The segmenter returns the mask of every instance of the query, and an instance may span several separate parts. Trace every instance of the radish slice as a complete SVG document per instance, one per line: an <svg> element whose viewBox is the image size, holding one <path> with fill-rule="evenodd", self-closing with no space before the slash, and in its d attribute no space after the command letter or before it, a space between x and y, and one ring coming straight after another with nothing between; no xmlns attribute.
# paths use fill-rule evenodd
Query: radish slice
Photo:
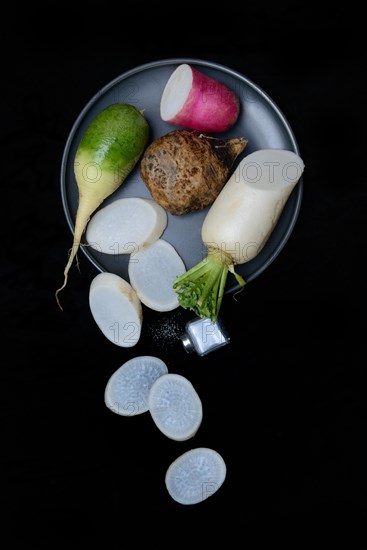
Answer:
<svg viewBox="0 0 367 550"><path fill-rule="evenodd" d="M179 441L184 441L194 436L198 429L201 423L203 414L201 401L197 393L191 383L183 376L176 374L167 374L162 376L153 383L149 395L148 404L150 412L154 422L163 434L172 439Z"/></svg>
<svg viewBox="0 0 367 550"><path fill-rule="evenodd" d="M152 385L159 377L168 372L166 364L159 358L152 356L138 356L129 360L113 373L108 382L105 391L105 405L113 412L123 416L134 416L148 411L148 396Z"/></svg>
<svg viewBox="0 0 367 550"><path fill-rule="evenodd" d="M130 282L136 292L142 303L153 310L161 312L173 310L179 305L177 294L173 289L173 281L180 275L186 271L184 263L172 245L161 239L159 239L149 247L130 256L129 261L128 271Z"/></svg>
<svg viewBox="0 0 367 550"><path fill-rule="evenodd" d="M105 272L98 275L93 279L90 287L89 298L89 304L94 319L106 338L115 344L122 347L131 347L137 344L140 337L142 322L142 308L141 303L136 293L129 283L120 277L114 274Z"/></svg>
<svg viewBox="0 0 367 550"><path fill-rule="evenodd" d="M134 197L118 199L100 210L92 217L87 227L86 238L89 245L100 252L107 254L129 254L150 245L160 237L167 225L167 212L153 200Z"/></svg>
<svg viewBox="0 0 367 550"><path fill-rule="evenodd" d="M195 448L185 453L176 459L168 468L165 479L166 487L171 497L179 503L185 505L196 504L205 500L216 492L222 485L226 477L226 465L221 455L212 449L208 448Z"/></svg>
<svg viewBox="0 0 367 550"><path fill-rule="evenodd" d="M167 82L162 95L160 105L160 114L163 121L201 131L214 132L222 132L228 130L237 120L239 113L239 100L232 90L222 83L202 73L188 64L181 64L175 70Z"/></svg>

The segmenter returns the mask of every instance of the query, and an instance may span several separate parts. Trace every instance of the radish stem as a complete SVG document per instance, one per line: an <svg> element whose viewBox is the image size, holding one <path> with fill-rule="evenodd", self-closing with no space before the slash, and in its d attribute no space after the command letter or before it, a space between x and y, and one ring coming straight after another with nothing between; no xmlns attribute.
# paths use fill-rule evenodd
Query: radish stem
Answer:
<svg viewBox="0 0 367 550"><path fill-rule="evenodd" d="M246 282L240 275L235 272L233 262L231 255L217 248L209 248L207 256L199 263L174 281L173 288L177 292L179 304L184 308L192 310L201 317L207 317L214 321L218 315L224 294L228 271L231 271L235 276L238 283L243 287Z"/></svg>

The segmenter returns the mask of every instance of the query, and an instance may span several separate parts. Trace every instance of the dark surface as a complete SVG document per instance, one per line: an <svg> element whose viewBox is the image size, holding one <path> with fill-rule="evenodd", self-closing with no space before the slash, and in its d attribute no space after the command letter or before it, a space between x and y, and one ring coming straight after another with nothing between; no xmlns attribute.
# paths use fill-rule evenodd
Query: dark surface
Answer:
<svg viewBox="0 0 367 550"><path fill-rule="evenodd" d="M258 7L215 12L212 25L202 13L194 26L188 20L167 30L156 11L151 15L137 3L126 18L92 2L87 12L56 9L52 16L37 8L29 16L22 10L10 21L14 41L3 44L2 105L2 231L1 306L3 321L3 354L1 372L2 496L6 510L5 525L11 529L11 549L22 539L28 548L86 548L95 540L107 548L123 548L132 528L136 542L151 531L153 540L167 536L165 522L175 526L176 537L197 527L205 540L219 532L246 542L256 536L274 537L270 526L274 520L285 535L296 521L305 524L298 534L302 538L317 522L332 522L334 532L348 517L360 522L365 516L365 452L366 372L363 359L364 295L363 260L365 253L366 187L362 122L366 92L360 81L364 68L357 15L336 10L324 14L288 3L274 14ZM104 338L91 317L88 304L89 285L97 270L80 253L80 274L74 266L62 297L64 312L59 311L53 295L60 282L72 238L61 205L59 177L63 148L73 123L89 99L110 80L136 65L169 57L194 57L218 62L244 74L266 91L281 108L294 130L305 165L304 194L299 218L287 245L269 268L234 298L229 296L223 303L221 317L231 337L231 344L203 358L187 355L178 340L160 337L163 325L182 326L191 315L179 309L172 317L145 310L143 335L136 348L120 349ZM189 377L203 401L204 421L195 439L181 443L168 440L156 429L148 414L133 418L121 418L105 408L103 394L108 378L126 359L143 354L157 355L167 362L169 370ZM165 472L170 463L187 449L206 445L220 452L228 465L228 477L218 493L201 505L182 507L170 499L164 487ZM144 527L151 518L158 526L153 532ZM133 39L125 36L126 25L132 28ZM14 44L15 61L7 59Z"/></svg>

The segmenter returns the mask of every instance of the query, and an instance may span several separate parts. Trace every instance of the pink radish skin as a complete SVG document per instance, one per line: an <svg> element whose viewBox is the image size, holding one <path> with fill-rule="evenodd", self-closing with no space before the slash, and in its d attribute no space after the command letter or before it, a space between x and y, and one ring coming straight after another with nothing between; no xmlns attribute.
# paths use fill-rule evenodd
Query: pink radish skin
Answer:
<svg viewBox="0 0 367 550"><path fill-rule="evenodd" d="M239 100L232 90L222 83L202 73L188 64L180 64L172 74L166 85L161 98L160 111L161 119L172 124L200 131L216 133L228 130L237 120L239 113Z"/></svg>

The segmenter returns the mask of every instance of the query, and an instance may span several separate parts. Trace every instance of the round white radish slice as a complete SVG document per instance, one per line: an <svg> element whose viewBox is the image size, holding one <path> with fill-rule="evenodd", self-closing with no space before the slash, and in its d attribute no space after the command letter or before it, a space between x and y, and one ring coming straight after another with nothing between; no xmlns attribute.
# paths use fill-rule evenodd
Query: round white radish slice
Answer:
<svg viewBox="0 0 367 550"><path fill-rule="evenodd" d="M89 222L86 233L86 238L89 245L100 252L107 254L129 254L150 245L160 237L167 225L167 212L153 200L134 197L119 199L100 209Z"/></svg>
<svg viewBox="0 0 367 550"><path fill-rule="evenodd" d="M177 502L185 505L196 504L205 500L216 492L222 485L226 477L226 465L221 455L212 449L208 448L195 448L185 453L176 459L170 466L167 471L165 479L166 487L171 497Z"/></svg>
<svg viewBox="0 0 367 550"><path fill-rule="evenodd" d="M124 347L131 347L137 344L140 337L142 322L142 308L141 303L135 291L130 284L120 277L114 274L105 272L98 275L93 279L90 286L89 299L90 308L94 319L102 332L110 341L119 346Z"/></svg>
<svg viewBox="0 0 367 550"><path fill-rule="evenodd" d="M123 416L134 416L148 411L148 397L152 384L162 375L167 374L168 370L166 364L159 358L152 356L138 356L129 360L113 373L108 382L105 391L105 404L111 411Z"/></svg>
<svg viewBox="0 0 367 550"><path fill-rule="evenodd" d="M194 436L198 429L201 423L203 414L201 401L197 393L189 380L182 376L177 374L165 374L156 380L153 384L149 393L148 404L150 412L154 422L163 434L172 439L179 441L184 441Z"/></svg>
<svg viewBox="0 0 367 550"><path fill-rule="evenodd" d="M160 113L162 120L191 129L212 132L222 132L228 130L237 120L239 113L239 100L232 90L222 83L202 73L188 64L181 64L175 70L170 77L165 87L161 98Z"/></svg>
<svg viewBox="0 0 367 550"><path fill-rule="evenodd" d="M172 245L161 239L159 239L149 247L130 256L129 261L128 271L130 283L136 291L142 303L153 310L161 312L173 310L179 305L177 294L173 289L173 281L180 275L186 271L185 266L181 258Z"/></svg>

